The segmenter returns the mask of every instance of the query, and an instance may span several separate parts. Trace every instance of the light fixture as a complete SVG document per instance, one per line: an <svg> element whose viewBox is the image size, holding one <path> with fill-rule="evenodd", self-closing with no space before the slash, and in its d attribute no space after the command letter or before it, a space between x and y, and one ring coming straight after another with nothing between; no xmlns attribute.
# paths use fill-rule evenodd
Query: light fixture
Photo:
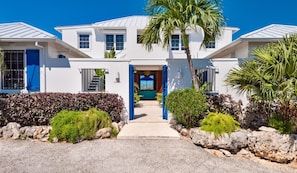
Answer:
<svg viewBox="0 0 297 173"><path fill-rule="evenodd" d="M103 70L105 74L109 74L109 70L107 69L103 69Z"/></svg>
<svg viewBox="0 0 297 173"><path fill-rule="evenodd" d="M117 75L115 79L115 82L119 83L120 81L120 74L121 73L117 72Z"/></svg>
<svg viewBox="0 0 297 173"><path fill-rule="evenodd" d="M180 68L177 73L176 79L177 78L179 81L182 77L182 73Z"/></svg>

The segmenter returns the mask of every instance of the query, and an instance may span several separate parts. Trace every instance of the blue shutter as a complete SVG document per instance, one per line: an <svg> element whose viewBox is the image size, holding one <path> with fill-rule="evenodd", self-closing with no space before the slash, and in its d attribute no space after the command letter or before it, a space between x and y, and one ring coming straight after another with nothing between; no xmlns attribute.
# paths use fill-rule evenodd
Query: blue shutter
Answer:
<svg viewBox="0 0 297 173"><path fill-rule="evenodd" d="M40 77L39 54L39 50L26 50L26 56L27 70L26 75L27 73L27 90L30 91L40 91Z"/></svg>
<svg viewBox="0 0 297 173"><path fill-rule="evenodd" d="M165 64L163 67L162 76L162 111L163 119L168 120L168 111L165 107L165 99L168 94L168 68Z"/></svg>
<svg viewBox="0 0 297 173"><path fill-rule="evenodd" d="M134 67L133 65L129 65L129 103L130 101L129 108L129 119L132 120L134 119Z"/></svg>

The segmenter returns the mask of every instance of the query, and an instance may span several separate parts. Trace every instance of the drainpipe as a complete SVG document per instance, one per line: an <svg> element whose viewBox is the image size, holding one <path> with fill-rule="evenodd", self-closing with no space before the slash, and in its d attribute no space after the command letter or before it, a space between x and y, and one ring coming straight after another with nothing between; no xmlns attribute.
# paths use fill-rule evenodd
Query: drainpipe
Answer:
<svg viewBox="0 0 297 173"><path fill-rule="evenodd" d="M45 48L44 46L39 45L39 44L36 40L35 45L35 46L41 49L42 49L43 53L42 52L43 60L43 66L42 69L43 67L44 81L44 92L46 92L46 69L45 65L46 63Z"/></svg>

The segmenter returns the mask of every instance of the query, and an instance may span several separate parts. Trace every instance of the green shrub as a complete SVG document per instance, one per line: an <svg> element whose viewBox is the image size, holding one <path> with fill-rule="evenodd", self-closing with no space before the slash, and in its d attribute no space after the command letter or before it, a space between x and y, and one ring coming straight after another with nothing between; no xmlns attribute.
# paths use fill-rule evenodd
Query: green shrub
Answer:
<svg viewBox="0 0 297 173"><path fill-rule="evenodd" d="M59 141L65 141L75 143L85 139L93 139L94 136L98 129L102 128L109 127L113 128L110 116L106 112L102 111L93 108L87 111L72 111L64 110L60 112L53 117L50 122L52 129L50 133L50 142L55 137L57 137Z"/></svg>
<svg viewBox="0 0 297 173"><path fill-rule="evenodd" d="M285 120L284 121L284 117L279 113L276 113L272 115L269 119L268 125L271 127L275 128L276 129L282 134L292 134L294 132L293 127L293 123L291 121Z"/></svg>
<svg viewBox="0 0 297 173"><path fill-rule="evenodd" d="M162 93L157 93L157 94L156 98L159 104L162 104L162 97L163 97Z"/></svg>
<svg viewBox="0 0 297 173"><path fill-rule="evenodd" d="M205 95L201 92L197 92L196 90L192 89L184 89L180 90L176 90L170 93L166 98L165 107L172 113L173 117L177 119L177 121L183 125L187 128L195 127L199 124L199 120L202 118L201 115L204 111L206 111L207 107Z"/></svg>
<svg viewBox="0 0 297 173"><path fill-rule="evenodd" d="M207 132L213 132L216 138L219 136L222 136L224 133L231 134L231 132L235 131L235 130L240 128L240 123L235 120L234 119L231 115L227 114L210 112L200 123L201 125L201 130L203 130Z"/></svg>

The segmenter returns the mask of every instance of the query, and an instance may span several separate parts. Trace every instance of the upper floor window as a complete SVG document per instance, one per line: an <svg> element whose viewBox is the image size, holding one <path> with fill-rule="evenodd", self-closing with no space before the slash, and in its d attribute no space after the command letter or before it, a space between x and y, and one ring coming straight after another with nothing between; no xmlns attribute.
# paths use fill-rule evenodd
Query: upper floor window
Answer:
<svg viewBox="0 0 297 173"><path fill-rule="evenodd" d="M88 34L80 34L79 37L79 48L83 49L87 49L90 48L90 35Z"/></svg>
<svg viewBox="0 0 297 173"><path fill-rule="evenodd" d="M206 48L208 48L212 49L216 48L216 46L215 41L210 41L206 46Z"/></svg>
<svg viewBox="0 0 297 173"><path fill-rule="evenodd" d="M171 50L185 50L183 40L182 42L182 38L181 35L172 35L171 38ZM188 38L188 35L187 36Z"/></svg>
<svg viewBox="0 0 297 173"><path fill-rule="evenodd" d="M113 35L109 34L107 35L106 36L106 50L112 50L110 49L115 48L115 50L123 50L124 48L124 35Z"/></svg>

